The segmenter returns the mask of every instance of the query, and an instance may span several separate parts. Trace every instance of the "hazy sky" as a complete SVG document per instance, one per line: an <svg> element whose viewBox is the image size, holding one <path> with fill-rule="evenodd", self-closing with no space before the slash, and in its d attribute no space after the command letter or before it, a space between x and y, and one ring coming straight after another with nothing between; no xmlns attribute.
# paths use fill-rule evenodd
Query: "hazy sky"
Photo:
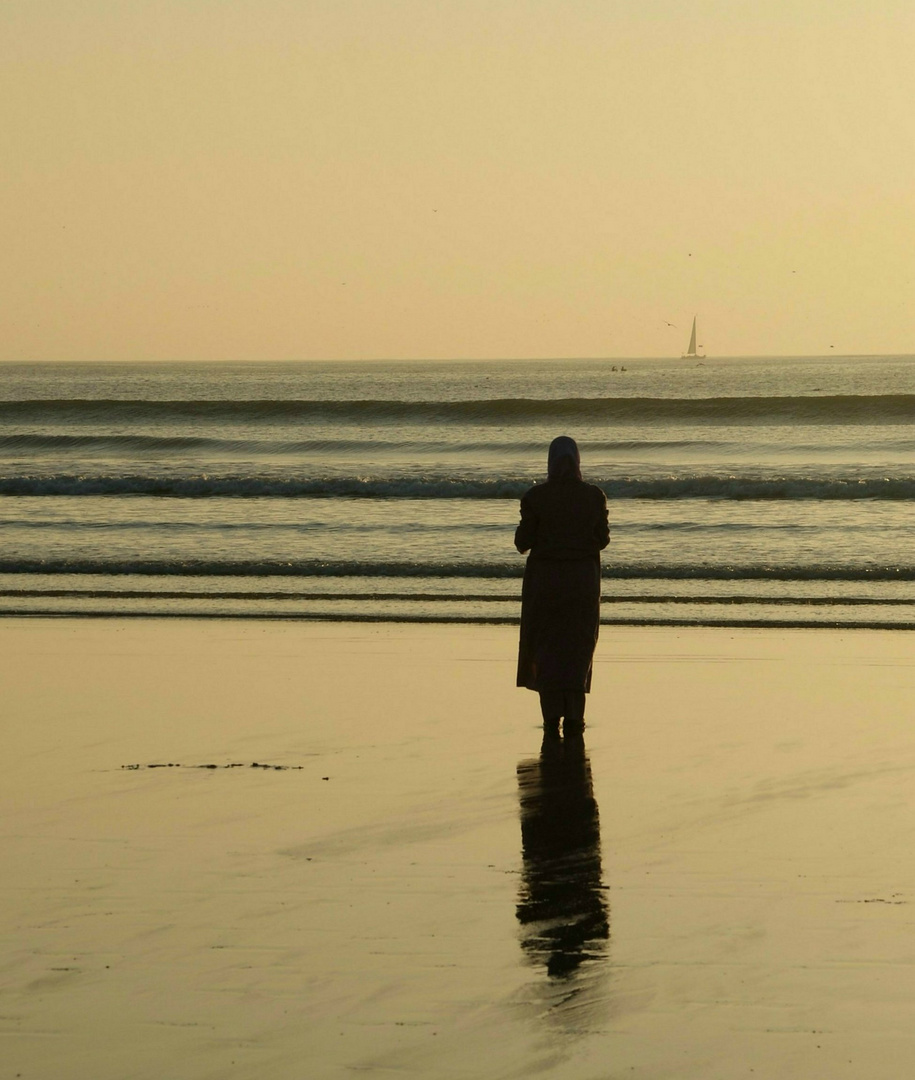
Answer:
<svg viewBox="0 0 915 1080"><path fill-rule="evenodd" d="M708 354L915 352L915 6L908 0L108 0L4 0L0 6L0 112L3 130L0 359L221 359L517 357L675 355L683 351L694 312Z"/></svg>

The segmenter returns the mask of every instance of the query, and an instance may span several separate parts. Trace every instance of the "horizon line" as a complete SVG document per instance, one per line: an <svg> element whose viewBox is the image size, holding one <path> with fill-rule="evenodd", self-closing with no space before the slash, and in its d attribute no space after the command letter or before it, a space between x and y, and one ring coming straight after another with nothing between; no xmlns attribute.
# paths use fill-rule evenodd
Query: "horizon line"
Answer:
<svg viewBox="0 0 915 1080"><path fill-rule="evenodd" d="M553 356L535 357L513 356L471 357L436 357L414 358L374 357L271 359L112 359L0 359L0 366L53 365L136 365L140 366L171 365L196 365L219 364L245 366L263 364L267 365L320 364L437 364L460 363L546 363L601 362L613 363L647 361L691 361L752 360L860 359L915 359L915 353L874 352L870 353L830 353L706 354L700 357L687 357L670 354L656 355L592 356Z"/></svg>

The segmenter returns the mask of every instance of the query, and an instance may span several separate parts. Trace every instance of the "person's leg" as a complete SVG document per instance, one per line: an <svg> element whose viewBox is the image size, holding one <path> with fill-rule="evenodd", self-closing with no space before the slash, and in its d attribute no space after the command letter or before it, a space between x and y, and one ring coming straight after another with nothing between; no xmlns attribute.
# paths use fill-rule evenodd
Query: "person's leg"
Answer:
<svg viewBox="0 0 915 1080"><path fill-rule="evenodd" d="M560 691L541 691L539 692L544 731L558 733L560 720L563 714L564 694Z"/></svg>
<svg viewBox="0 0 915 1080"><path fill-rule="evenodd" d="M565 721L565 731L580 730L584 727L584 720L586 697L584 691L566 691L563 695L563 707L562 711Z"/></svg>

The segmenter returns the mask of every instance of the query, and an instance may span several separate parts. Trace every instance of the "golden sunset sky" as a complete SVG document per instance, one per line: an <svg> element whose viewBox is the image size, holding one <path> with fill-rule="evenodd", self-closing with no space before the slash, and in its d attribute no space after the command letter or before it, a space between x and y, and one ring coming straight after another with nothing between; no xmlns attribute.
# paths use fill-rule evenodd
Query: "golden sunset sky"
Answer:
<svg viewBox="0 0 915 1080"><path fill-rule="evenodd" d="M915 6L908 0L131 0L4 0L0 8L0 107L3 131L0 360L191 360L659 356L680 354L694 313L708 355L915 352Z"/></svg>

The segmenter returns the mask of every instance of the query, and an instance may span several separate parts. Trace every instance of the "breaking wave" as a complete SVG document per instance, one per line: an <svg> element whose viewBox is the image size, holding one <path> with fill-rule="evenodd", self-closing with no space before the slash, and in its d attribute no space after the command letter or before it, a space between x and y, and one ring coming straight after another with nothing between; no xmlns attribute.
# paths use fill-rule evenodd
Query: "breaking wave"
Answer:
<svg viewBox="0 0 915 1080"><path fill-rule="evenodd" d="M524 562L431 562L360 560L256 560L172 559L0 558L0 574L8 574L209 577L271 577L410 578L441 579L446 578L515 579L523 576ZM851 581L856 582L915 581L915 565L875 565L829 564L793 565L757 564L750 565L638 563L623 564L607 563L602 568L603 578L626 580L781 581Z"/></svg>
<svg viewBox="0 0 915 1080"><path fill-rule="evenodd" d="M727 423L774 422L839 423L909 423L915 421L915 394L882 395L823 395L693 398L661 398L629 397L456 400L452 401L263 399L243 400L211 400L37 399L0 401L0 419L67 420L78 422L186 419L262 422L295 419L337 419L373 423L405 421L453 421L501 424L536 420L597 421L687 421Z"/></svg>
<svg viewBox="0 0 915 1080"><path fill-rule="evenodd" d="M518 499L532 485L532 477L483 478L446 476L297 478L285 476L220 475L155 475L134 473L115 475L89 475L73 474L0 476L0 496L110 496L131 495L190 498L227 497L413 499ZM589 478L604 490L610 499L672 500L698 498L733 500L915 500L915 477L824 478L820 477L769 477L701 475L697 476Z"/></svg>

